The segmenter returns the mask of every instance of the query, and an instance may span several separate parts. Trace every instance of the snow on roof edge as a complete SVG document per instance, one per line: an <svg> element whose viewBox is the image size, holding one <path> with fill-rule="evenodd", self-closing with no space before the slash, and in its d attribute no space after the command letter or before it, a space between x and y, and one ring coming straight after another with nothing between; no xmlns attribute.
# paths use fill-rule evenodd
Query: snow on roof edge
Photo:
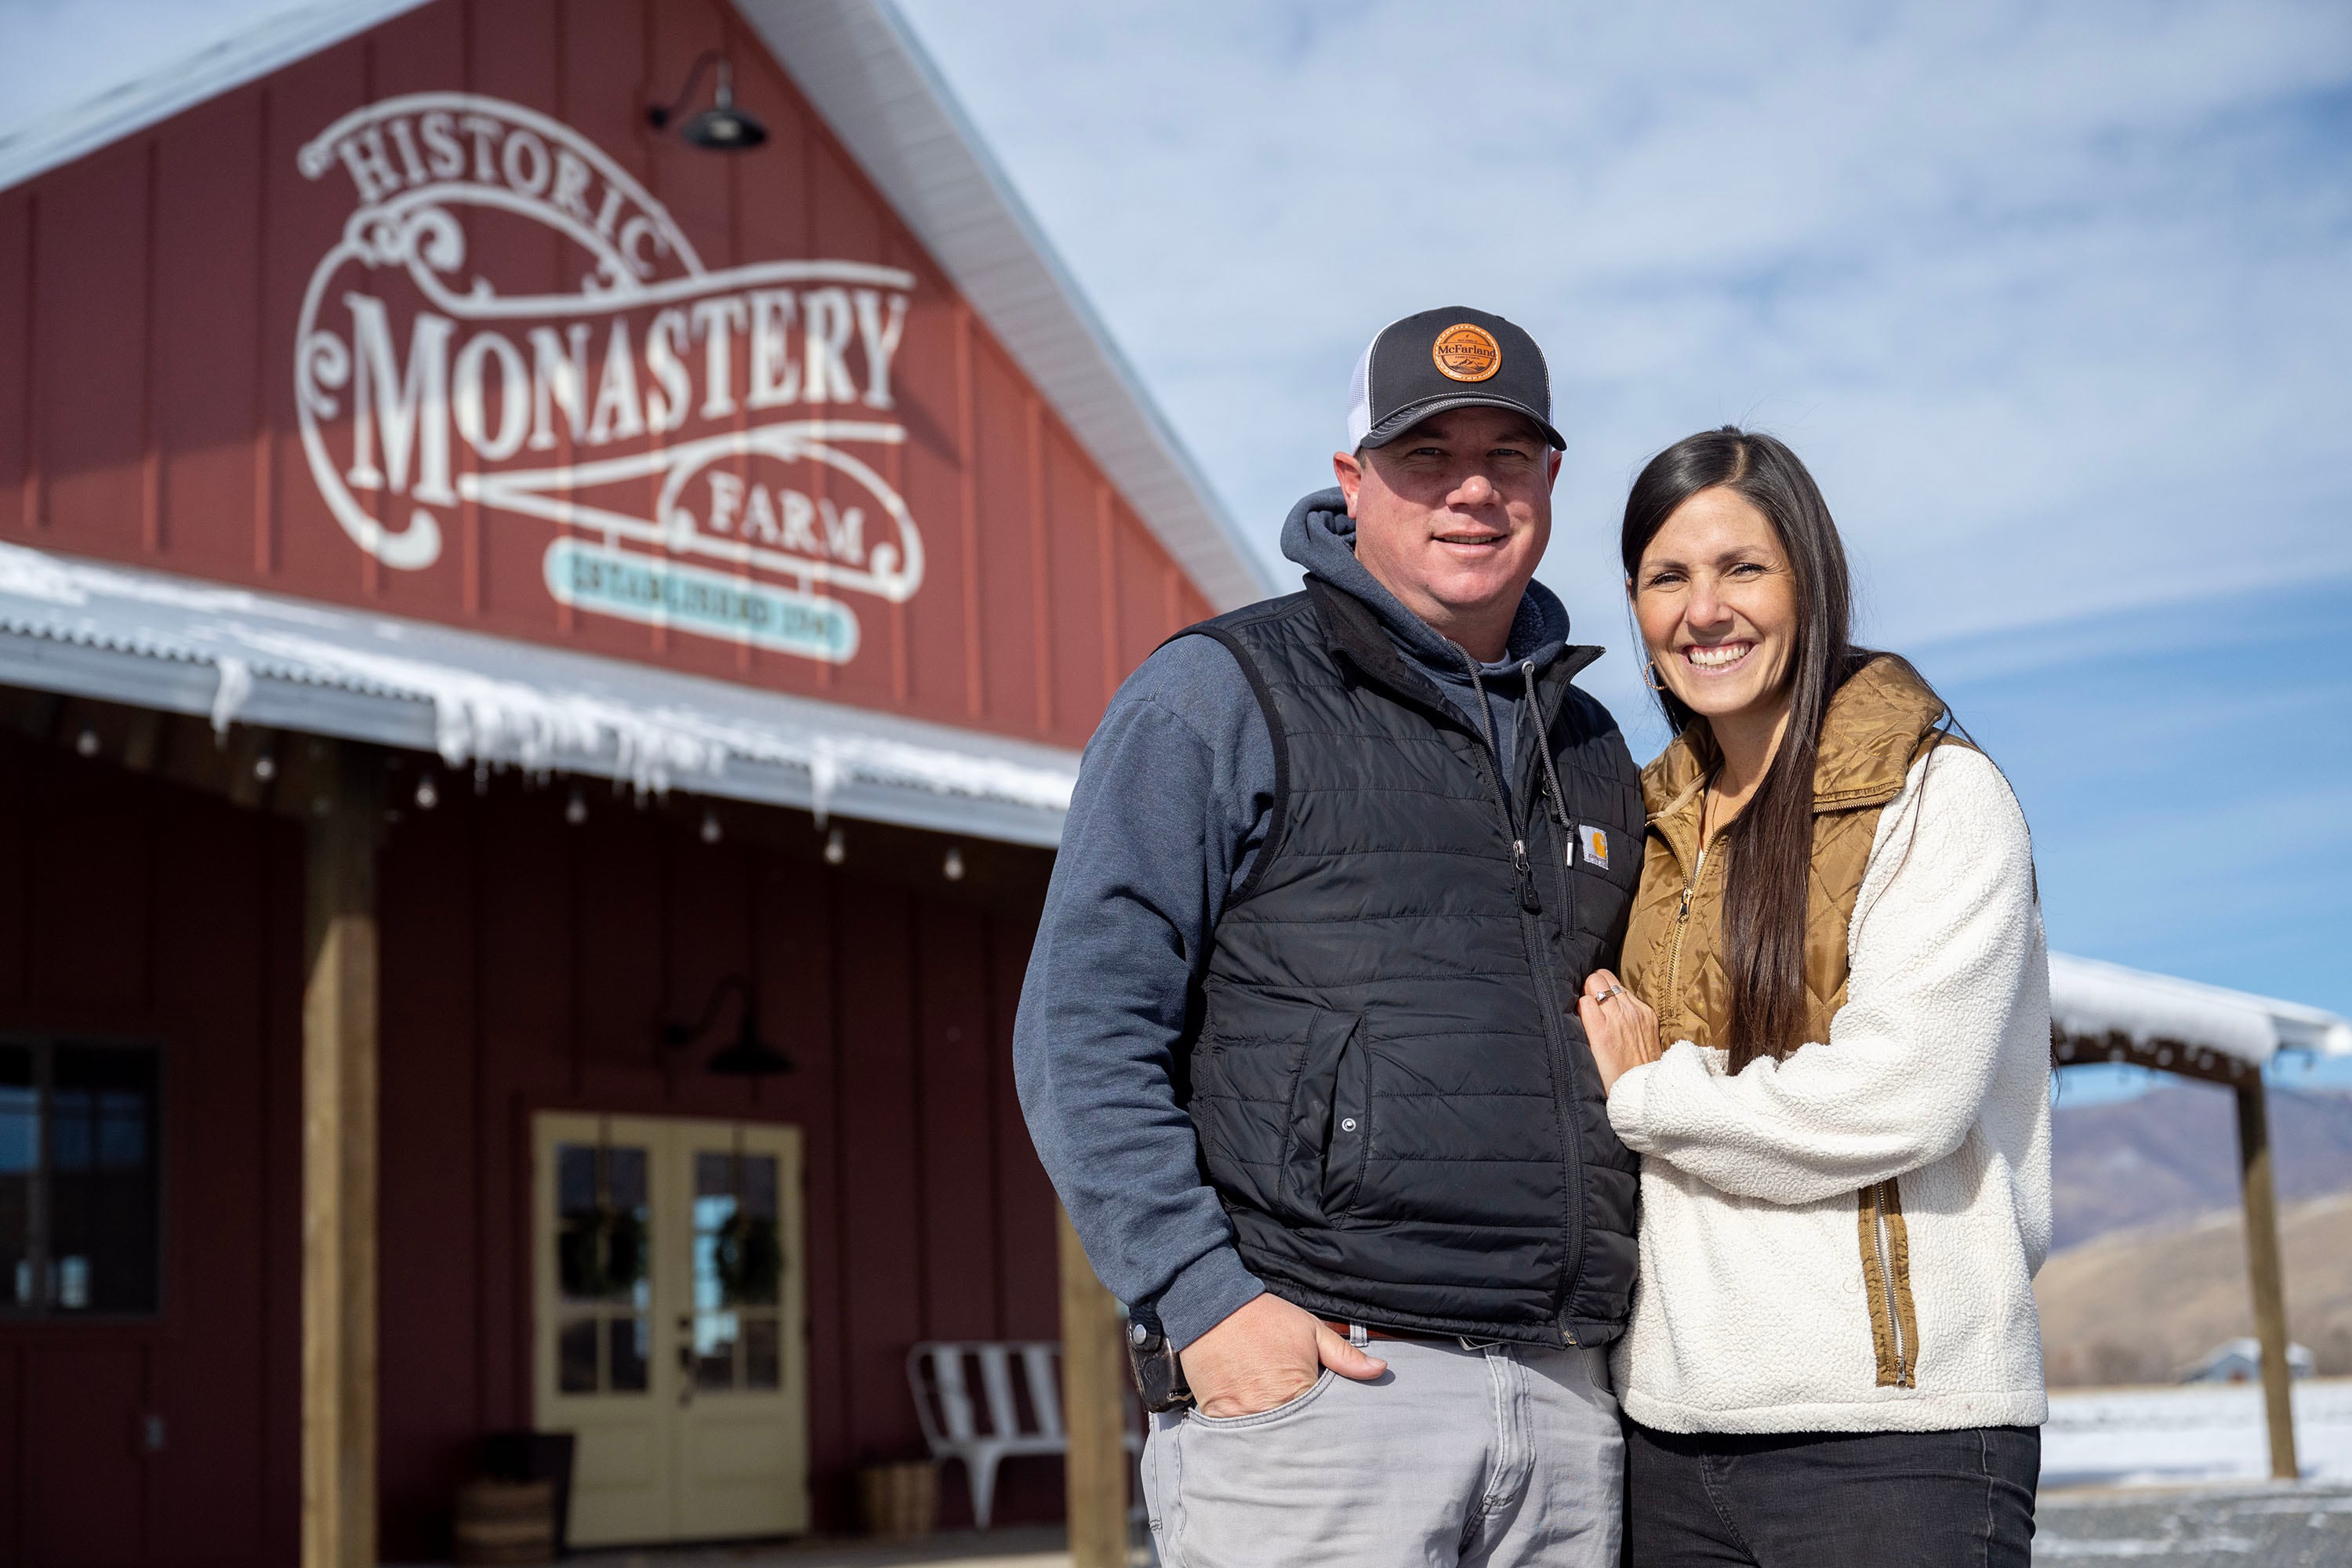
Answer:
<svg viewBox="0 0 2352 1568"><path fill-rule="evenodd" d="M2352 1022L2320 1008L2066 954L2050 954L2051 1005L2053 1024L2069 1033L2093 1037L2115 1031L2143 1046L2161 1040L2216 1050L2255 1063L2265 1062L2281 1048L2299 1048L2323 1055L2352 1055Z"/></svg>
<svg viewBox="0 0 2352 1568"><path fill-rule="evenodd" d="M240 720L436 751L452 768L478 761L611 776L647 792L676 787L1038 845L1055 844L1076 773L1077 755L1058 748L688 675L647 665L0 543L0 680L209 716L217 728Z"/></svg>
<svg viewBox="0 0 2352 1568"><path fill-rule="evenodd" d="M429 2L425 0L314 0L222 36L142 75L107 86L75 106L0 135L0 190L5 190L125 138Z"/></svg>

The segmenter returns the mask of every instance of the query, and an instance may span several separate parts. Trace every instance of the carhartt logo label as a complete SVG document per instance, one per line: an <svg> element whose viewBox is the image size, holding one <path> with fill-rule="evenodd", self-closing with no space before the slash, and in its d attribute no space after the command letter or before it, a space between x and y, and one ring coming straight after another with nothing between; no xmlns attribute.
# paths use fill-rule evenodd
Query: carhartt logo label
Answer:
<svg viewBox="0 0 2352 1568"><path fill-rule="evenodd" d="M1588 825L1580 825L1577 831L1584 861L1605 870L1609 865L1609 847L1606 834L1602 829Z"/></svg>
<svg viewBox="0 0 2352 1568"><path fill-rule="evenodd" d="M1461 323L1449 327L1438 335L1433 348L1433 357L1437 368L1449 378L1464 382L1478 382L1490 378L1499 370L1501 354L1496 340L1484 329L1473 323Z"/></svg>
<svg viewBox="0 0 2352 1568"><path fill-rule="evenodd" d="M301 305L293 364L301 440L318 489L352 543L394 571L433 567L454 521L472 507L488 528L554 525L541 575L550 595L576 610L837 663L859 647L857 617L825 589L906 602L923 581L923 543L907 505L885 475L908 433L896 417L891 378L916 279L903 269L845 260L770 259L712 271L661 203L592 141L531 109L474 94L426 93L385 100L344 116L299 150L297 166L311 180L347 174L356 201L338 243L319 260Z"/></svg>

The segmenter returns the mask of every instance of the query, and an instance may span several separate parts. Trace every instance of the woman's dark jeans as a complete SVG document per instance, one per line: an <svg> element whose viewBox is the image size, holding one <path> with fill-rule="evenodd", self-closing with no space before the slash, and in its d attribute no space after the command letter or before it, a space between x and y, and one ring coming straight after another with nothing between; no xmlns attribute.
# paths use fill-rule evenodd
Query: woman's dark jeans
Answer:
<svg viewBox="0 0 2352 1568"><path fill-rule="evenodd" d="M1626 1421L1626 1568L2028 1568L2040 1462L2040 1432L2030 1427L1993 1427L1938 1432L1748 1436L1675 1435Z"/></svg>

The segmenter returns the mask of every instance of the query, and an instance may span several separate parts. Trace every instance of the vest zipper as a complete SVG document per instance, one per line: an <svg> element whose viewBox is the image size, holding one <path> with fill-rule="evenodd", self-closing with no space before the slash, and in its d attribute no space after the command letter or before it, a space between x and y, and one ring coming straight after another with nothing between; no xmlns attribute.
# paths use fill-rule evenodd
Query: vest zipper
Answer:
<svg viewBox="0 0 2352 1568"><path fill-rule="evenodd" d="M1680 954L1683 947L1696 884L1703 872L1708 848L1702 845L1682 892L1669 956L1669 964L1662 994L1678 1014L1681 1010L1680 994L1678 987Z"/></svg>
<svg viewBox="0 0 2352 1568"><path fill-rule="evenodd" d="M1478 709L1482 764L1511 847L1512 861L1519 881L1523 940L1541 994L1538 1004L1555 1077L1555 1114L1563 1167L1574 1193L1570 1212L1579 1244L1566 1259L1555 1296L1555 1323L1566 1311L1569 1284L1581 1265L1583 1172L1568 1134L1569 1102L1575 1079L1559 1016L1561 993L1554 975L1539 919L1542 908L1524 836L1500 779L1504 763L1489 721L1476 660L1461 649L1468 666ZM1548 753L1548 734L1539 727L1531 739L1539 754ZM1561 1323L1559 1330L1564 1343L1572 1347L1579 1343L1573 1331Z"/></svg>

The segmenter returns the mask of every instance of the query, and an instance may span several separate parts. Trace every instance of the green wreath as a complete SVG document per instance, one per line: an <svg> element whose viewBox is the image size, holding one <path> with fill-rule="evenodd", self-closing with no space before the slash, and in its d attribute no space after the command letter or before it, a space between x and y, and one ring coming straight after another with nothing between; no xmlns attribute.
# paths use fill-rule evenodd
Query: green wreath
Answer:
<svg viewBox="0 0 2352 1568"><path fill-rule="evenodd" d="M724 1306L772 1304L777 1301L783 1261L777 1221L772 1217L747 1215L739 1210L721 1225L714 1238L714 1266L721 1289Z"/></svg>
<svg viewBox="0 0 2352 1568"><path fill-rule="evenodd" d="M607 1300L625 1296L647 1275L646 1222L635 1212L600 1205L595 1211L567 1216L558 1244L559 1276L563 1295L573 1300Z"/></svg>

